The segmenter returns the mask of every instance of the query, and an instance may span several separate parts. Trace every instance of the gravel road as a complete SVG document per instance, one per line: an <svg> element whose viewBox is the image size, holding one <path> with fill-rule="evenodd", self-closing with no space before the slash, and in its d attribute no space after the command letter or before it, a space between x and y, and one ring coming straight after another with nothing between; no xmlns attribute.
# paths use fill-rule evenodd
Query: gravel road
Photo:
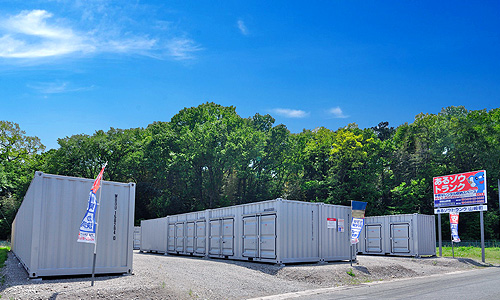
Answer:
<svg viewBox="0 0 500 300"><path fill-rule="evenodd" d="M89 277L78 277L36 280L28 280L26 272L11 252L0 277L0 294L2 299L243 299L337 286L358 284L366 282L423 276L473 269L484 265L471 260L444 258L415 258L376 256L358 256L358 262L351 267L349 262L289 265L282 267L276 265L248 262L178 256L168 256L134 251L134 275L126 276L97 276L95 286L91 287Z"/></svg>

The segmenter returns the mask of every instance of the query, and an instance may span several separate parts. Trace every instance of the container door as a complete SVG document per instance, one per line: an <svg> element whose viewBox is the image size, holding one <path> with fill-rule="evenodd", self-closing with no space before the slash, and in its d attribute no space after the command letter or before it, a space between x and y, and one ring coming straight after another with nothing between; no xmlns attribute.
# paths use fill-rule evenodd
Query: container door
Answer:
<svg viewBox="0 0 500 300"><path fill-rule="evenodd" d="M258 219L255 215L250 217L243 217L243 257L250 257L254 258L257 257L258 247L257 249L258 241L258 225L257 221Z"/></svg>
<svg viewBox="0 0 500 300"><path fill-rule="evenodd" d="M197 221L195 224L196 229L195 240L195 252L201 254L205 254L206 240L206 222L204 221Z"/></svg>
<svg viewBox="0 0 500 300"><path fill-rule="evenodd" d="M409 253L410 251L409 244L410 246L409 239L409 224L407 223L404 223L400 224L391 224L391 230L392 252L395 253Z"/></svg>
<svg viewBox="0 0 500 300"><path fill-rule="evenodd" d="M381 225L379 224L371 224L366 226L365 230L366 234L366 241L365 245L366 249L365 250L366 252L377 253L381 253L382 251L382 239L381 232L382 234Z"/></svg>
<svg viewBox="0 0 500 300"><path fill-rule="evenodd" d="M184 223L177 223L175 224L176 230L176 247L175 251L178 252L184 252Z"/></svg>
<svg viewBox="0 0 500 300"><path fill-rule="evenodd" d="M194 249L195 245L194 246L195 240L195 223L193 222L189 222L187 223L186 224L186 252L189 253L194 253Z"/></svg>
<svg viewBox="0 0 500 300"><path fill-rule="evenodd" d="M272 259L276 258L276 214L270 215L264 215L260 216L260 258L267 258Z"/></svg>
<svg viewBox="0 0 500 300"><path fill-rule="evenodd" d="M167 250L170 252L175 252L175 224L169 224L168 227L168 233Z"/></svg>
<svg viewBox="0 0 500 300"><path fill-rule="evenodd" d="M140 249L140 240L141 228L139 227L134 227L133 242L133 249Z"/></svg>
<svg viewBox="0 0 500 300"><path fill-rule="evenodd" d="M233 256L234 254L233 248L234 242L234 220L233 218L229 218L227 219L223 219L222 222L222 255L225 256Z"/></svg>
<svg viewBox="0 0 500 300"><path fill-rule="evenodd" d="M218 255L222 254L221 253L221 227L220 225L221 223L219 219L215 219L217 220L210 220L210 227L209 248L209 254Z"/></svg>

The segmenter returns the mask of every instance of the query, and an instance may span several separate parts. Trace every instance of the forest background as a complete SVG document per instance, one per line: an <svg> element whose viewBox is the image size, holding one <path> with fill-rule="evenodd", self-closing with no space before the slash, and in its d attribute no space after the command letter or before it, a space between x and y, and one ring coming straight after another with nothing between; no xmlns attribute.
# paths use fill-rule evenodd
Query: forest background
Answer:
<svg viewBox="0 0 500 300"><path fill-rule="evenodd" d="M406 123L394 128L384 121L371 128L360 128L354 123L336 130L322 127L293 134L282 124L275 125L275 119L270 115L257 114L249 118L240 117L233 106L227 107L207 102L197 107L185 108L171 118L171 122L155 122L143 128L99 130L92 135L79 134L58 139L59 148L46 151L39 138L26 135L17 123L0 120L0 240L9 238L13 220L35 171L78 177L95 178L104 163L109 162L104 175L105 180L137 183L135 221L138 226L141 220L181 213L279 198L344 205L350 205L350 200L368 201L366 216L415 213L434 214L432 177L485 169L487 173L488 210L485 214L485 239L500 239L498 188L497 181L500 176L500 109L469 111L464 106L443 108L439 114L418 114L412 123ZM459 232L462 240L479 240L479 213L465 213L460 216ZM449 236L448 218L443 218L443 237Z"/></svg>

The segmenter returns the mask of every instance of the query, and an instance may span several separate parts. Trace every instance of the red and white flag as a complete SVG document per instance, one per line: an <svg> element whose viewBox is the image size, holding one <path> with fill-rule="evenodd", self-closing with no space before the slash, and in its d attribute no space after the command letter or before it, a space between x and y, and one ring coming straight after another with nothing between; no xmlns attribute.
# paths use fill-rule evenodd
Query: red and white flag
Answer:
<svg viewBox="0 0 500 300"><path fill-rule="evenodd" d="M91 189L89 195L88 205L86 213L81 223L78 237L77 242L94 243L95 245L96 233L96 220L95 220L97 204L96 197L96 193L100 187L103 174L105 168L107 164L107 162L102 168L100 172L95 180Z"/></svg>

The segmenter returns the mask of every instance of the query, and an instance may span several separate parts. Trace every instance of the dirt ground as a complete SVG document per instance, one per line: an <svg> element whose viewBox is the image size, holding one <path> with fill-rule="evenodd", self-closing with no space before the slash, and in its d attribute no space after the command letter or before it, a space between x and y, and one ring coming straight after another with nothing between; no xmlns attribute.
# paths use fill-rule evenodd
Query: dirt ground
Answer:
<svg viewBox="0 0 500 300"><path fill-rule="evenodd" d="M350 262L341 262L291 265L281 266L251 262L175 256L134 252L134 275L97 276L94 288L90 286L90 277L49 278L29 280L26 271L11 252L2 271L0 281L0 294L2 299L246 299L330 287L361 284L365 283L470 270L488 266L470 259L393 257L383 256L358 256L358 260L351 267Z"/></svg>

